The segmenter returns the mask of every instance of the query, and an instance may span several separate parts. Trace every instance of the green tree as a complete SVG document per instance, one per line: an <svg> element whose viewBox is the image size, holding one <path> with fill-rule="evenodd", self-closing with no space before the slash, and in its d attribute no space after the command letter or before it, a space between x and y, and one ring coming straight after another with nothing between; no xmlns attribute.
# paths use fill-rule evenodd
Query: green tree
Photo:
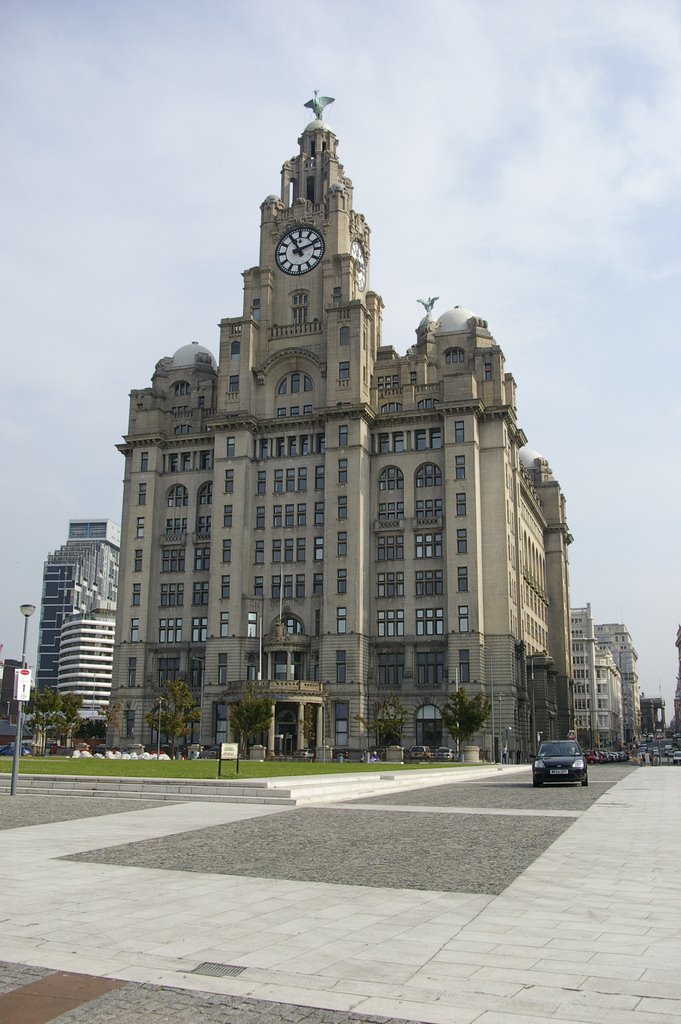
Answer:
<svg viewBox="0 0 681 1024"><path fill-rule="evenodd" d="M362 724L369 734L373 734L377 746L383 746L392 743L400 743L407 718L407 711L398 695L388 695L374 701L370 704L368 718L357 714L356 719Z"/></svg>
<svg viewBox="0 0 681 1024"><path fill-rule="evenodd" d="M460 687L457 691L451 693L447 702L442 709L442 719L451 736L457 741L457 746L463 741L469 740L483 726L490 714L492 709L491 700L480 692L471 698L464 687Z"/></svg>
<svg viewBox="0 0 681 1024"><path fill-rule="evenodd" d="M182 736L186 737L191 723L200 722L201 712L197 706L191 690L184 680L169 680L164 684L158 698L161 702L160 725L160 730L169 740L173 757L175 754L177 738ZM145 720L152 729L157 729L159 725L159 715L158 708L146 713Z"/></svg>
<svg viewBox="0 0 681 1024"><path fill-rule="evenodd" d="M71 692L66 692L61 694L61 700L58 712L56 725L60 732L64 745L70 746L73 742L74 735L78 730L82 721L80 714L83 704L83 700L81 696Z"/></svg>
<svg viewBox="0 0 681 1024"><path fill-rule="evenodd" d="M35 691L27 707L27 719L33 732L36 752L44 754L48 736L51 730L57 727L62 697L58 690L48 687Z"/></svg>
<svg viewBox="0 0 681 1024"><path fill-rule="evenodd" d="M230 708L230 723L237 737L241 756L246 756L246 742L248 737L269 729L272 719L272 701L266 697L257 697L250 687L246 694Z"/></svg>

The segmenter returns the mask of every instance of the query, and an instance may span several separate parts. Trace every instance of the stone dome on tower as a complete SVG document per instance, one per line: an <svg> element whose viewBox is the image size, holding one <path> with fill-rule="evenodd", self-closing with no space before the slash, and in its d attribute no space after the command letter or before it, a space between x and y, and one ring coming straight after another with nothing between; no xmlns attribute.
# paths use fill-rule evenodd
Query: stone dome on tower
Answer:
<svg viewBox="0 0 681 1024"><path fill-rule="evenodd" d="M213 369L217 369L217 364L214 356L208 349L202 346L197 342L193 342L179 348L174 354L172 358L172 364L174 369L194 367L197 364L209 364Z"/></svg>
<svg viewBox="0 0 681 1024"><path fill-rule="evenodd" d="M433 329L434 334L445 334L467 330L468 328L468 321L472 318L477 318L476 314L462 306L456 306L446 311L438 318L437 323Z"/></svg>

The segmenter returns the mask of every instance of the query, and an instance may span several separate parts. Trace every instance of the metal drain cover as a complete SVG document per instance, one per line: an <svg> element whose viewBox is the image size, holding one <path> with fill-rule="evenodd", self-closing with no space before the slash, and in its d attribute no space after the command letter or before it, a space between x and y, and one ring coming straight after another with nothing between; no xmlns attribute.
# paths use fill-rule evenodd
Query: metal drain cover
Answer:
<svg viewBox="0 0 681 1024"><path fill-rule="evenodd" d="M214 977L231 977L240 975L246 968L242 966L205 962L195 967L188 973L192 973Z"/></svg>

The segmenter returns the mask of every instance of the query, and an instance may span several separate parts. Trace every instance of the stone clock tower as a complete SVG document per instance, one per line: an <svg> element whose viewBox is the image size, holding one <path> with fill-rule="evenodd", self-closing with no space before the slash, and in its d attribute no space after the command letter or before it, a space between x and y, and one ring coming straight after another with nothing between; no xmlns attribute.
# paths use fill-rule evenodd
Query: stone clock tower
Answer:
<svg viewBox="0 0 681 1024"><path fill-rule="evenodd" d="M436 317L429 298L413 344L402 357L381 339L382 300L371 288L371 238L364 216L353 209L353 187L337 157L338 140L322 116L329 97L309 102L315 116L298 138L298 153L282 165L280 193L262 202L258 265L244 271L243 312L220 322L219 360L200 344L187 344L157 363L151 387L132 392L128 432L119 448L126 458L119 593L113 691L122 712L120 743L158 746L158 700L170 680L183 679L192 687L202 720L189 731L188 742L210 744L233 738L229 709L251 688L272 701L272 725L254 740L271 756L326 746L358 755L373 746L450 743L440 712L452 688L463 685L494 697L495 723L476 739L489 752L503 741L526 754L537 730L558 735L569 725L567 615L567 532L562 498L544 461L540 480L533 480L518 454L526 439L516 421L515 384L485 320L458 305ZM371 719L392 702L398 721L378 735Z"/></svg>

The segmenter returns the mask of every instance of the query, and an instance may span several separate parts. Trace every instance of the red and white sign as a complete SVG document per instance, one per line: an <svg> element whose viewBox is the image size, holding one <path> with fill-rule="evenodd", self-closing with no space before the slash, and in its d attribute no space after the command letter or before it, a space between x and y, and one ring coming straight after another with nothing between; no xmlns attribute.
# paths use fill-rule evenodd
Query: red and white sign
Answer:
<svg viewBox="0 0 681 1024"><path fill-rule="evenodd" d="M577 739L576 732L573 730L569 730L567 734L567 739L570 740L575 740Z"/></svg>
<svg viewBox="0 0 681 1024"><path fill-rule="evenodd" d="M14 692L14 700L25 701L30 700L30 694L32 683L31 674L31 670L27 668L15 669Z"/></svg>

